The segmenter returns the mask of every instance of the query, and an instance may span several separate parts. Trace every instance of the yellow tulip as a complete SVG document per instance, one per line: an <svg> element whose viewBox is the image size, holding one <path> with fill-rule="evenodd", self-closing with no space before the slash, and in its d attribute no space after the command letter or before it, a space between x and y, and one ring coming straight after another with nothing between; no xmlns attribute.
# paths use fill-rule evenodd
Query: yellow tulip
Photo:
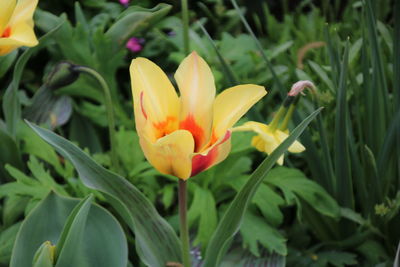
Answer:
<svg viewBox="0 0 400 267"><path fill-rule="evenodd" d="M180 93L179 97L167 76L156 64L145 58L137 58L132 61L130 69L136 127L139 137L141 147L147 160L161 173L173 175L181 179L185 180L219 163L227 157L231 148L231 127L259 100L267 93L264 87L251 84L235 86L225 90L215 98L216 92L213 75L208 65L196 52L192 53L182 61L175 74L175 78Z"/></svg>
<svg viewBox="0 0 400 267"><path fill-rule="evenodd" d="M233 131L252 131L257 133L258 135L253 137L251 143L255 148L261 152L266 152L269 156L288 136L288 130L284 131L271 127L268 125L259 122L249 121L240 126L234 128ZM296 141L288 148L289 152L295 153L299 153L304 152L305 148L300 142ZM278 165L282 165L284 160L283 154L277 161Z"/></svg>
<svg viewBox="0 0 400 267"><path fill-rule="evenodd" d="M1 11L0 18L0 56L7 54L21 46L34 46L38 44L38 42L33 29L33 14L39 0L0 0Z"/></svg>

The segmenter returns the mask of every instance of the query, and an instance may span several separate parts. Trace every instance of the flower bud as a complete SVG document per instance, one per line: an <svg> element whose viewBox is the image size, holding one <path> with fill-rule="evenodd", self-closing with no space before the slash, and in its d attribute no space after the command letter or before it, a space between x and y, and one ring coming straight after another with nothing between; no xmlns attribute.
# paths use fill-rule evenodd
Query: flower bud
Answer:
<svg viewBox="0 0 400 267"><path fill-rule="evenodd" d="M53 90L66 86L73 83L74 82L78 79L80 73L74 69L78 66L77 65L67 62L61 62L55 66L52 71L49 75L46 82L46 87Z"/></svg>
<svg viewBox="0 0 400 267"><path fill-rule="evenodd" d="M49 241L45 241L39 248L36 252L34 256L34 258L32 264L33 267L40 267L38 266L45 267L50 267L54 266L55 256L55 246L50 243L52 242Z"/></svg>

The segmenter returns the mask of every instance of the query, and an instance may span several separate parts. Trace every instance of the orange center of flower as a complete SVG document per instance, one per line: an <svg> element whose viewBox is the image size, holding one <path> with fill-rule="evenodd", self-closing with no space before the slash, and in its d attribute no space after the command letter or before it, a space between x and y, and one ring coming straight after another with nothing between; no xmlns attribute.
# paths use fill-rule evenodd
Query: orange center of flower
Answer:
<svg viewBox="0 0 400 267"><path fill-rule="evenodd" d="M197 152L201 149L200 145L201 147L204 143L204 140L205 136L204 131L196 122L194 117L191 113L186 119L180 122L179 128L182 129L187 130L192 133L192 135L194 139L195 147L195 151L193 152Z"/></svg>
<svg viewBox="0 0 400 267"><path fill-rule="evenodd" d="M9 26L7 27L6 27L1 36L1 38L6 38L10 37L11 33L11 27Z"/></svg>
<svg viewBox="0 0 400 267"><path fill-rule="evenodd" d="M167 116L166 120L161 122L155 123L153 123L154 128L157 130L156 137L157 139L169 134L176 130L175 127L176 117L171 116Z"/></svg>

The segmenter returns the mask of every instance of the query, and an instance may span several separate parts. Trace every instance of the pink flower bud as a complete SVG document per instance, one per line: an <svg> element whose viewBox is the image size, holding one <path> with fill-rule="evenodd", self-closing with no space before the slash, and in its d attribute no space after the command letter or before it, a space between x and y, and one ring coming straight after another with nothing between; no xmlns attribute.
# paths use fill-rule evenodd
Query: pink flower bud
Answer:
<svg viewBox="0 0 400 267"><path fill-rule="evenodd" d="M288 96L297 96L299 93L304 94L302 91L307 88L311 89L313 91L316 89L314 84L310 81L306 80L302 81L299 81L292 85L291 89L288 93Z"/></svg>

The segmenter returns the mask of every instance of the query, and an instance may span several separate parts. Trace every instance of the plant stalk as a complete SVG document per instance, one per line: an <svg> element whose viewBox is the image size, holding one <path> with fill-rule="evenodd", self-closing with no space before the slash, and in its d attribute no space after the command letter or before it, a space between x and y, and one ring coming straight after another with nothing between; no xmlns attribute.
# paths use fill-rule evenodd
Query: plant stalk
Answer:
<svg viewBox="0 0 400 267"><path fill-rule="evenodd" d="M103 89L106 109L107 115L109 132L109 136L111 151L111 162L113 170L118 171L119 169L119 163L116 148L117 144L115 136L115 120L114 116L112 100L110 90L105 80L99 73L92 69L84 66L78 66L74 69L77 71L88 74L97 80Z"/></svg>
<svg viewBox="0 0 400 267"><path fill-rule="evenodd" d="M187 0L181 0L182 15L183 33L183 43L184 51L185 55L188 55L190 53L189 34L189 15L188 4Z"/></svg>
<svg viewBox="0 0 400 267"><path fill-rule="evenodd" d="M178 193L179 201L179 206L180 228L180 237L182 245L182 254L183 266L186 267L191 267L190 252L189 235L187 219L187 184L185 180L179 179Z"/></svg>

